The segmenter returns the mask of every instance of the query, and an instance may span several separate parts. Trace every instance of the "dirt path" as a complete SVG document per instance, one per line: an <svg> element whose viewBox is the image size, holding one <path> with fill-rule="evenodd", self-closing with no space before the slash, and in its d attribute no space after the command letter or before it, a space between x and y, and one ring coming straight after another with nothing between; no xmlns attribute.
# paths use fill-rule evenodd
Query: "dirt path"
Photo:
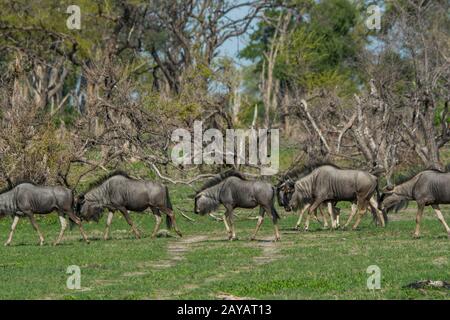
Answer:
<svg viewBox="0 0 450 320"><path fill-rule="evenodd" d="M273 240L273 236L271 237L267 237L261 240L254 241L257 248L263 249L260 255L252 258L256 265L261 265L269 263L281 258L281 253L280 255L281 247L281 242L275 242L271 240Z"/></svg>
<svg viewBox="0 0 450 320"><path fill-rule="evenodd" d="M200 283L187 283L175 293L173 292L169 295L165 292L160 292L157 297L164 299L172 297L174 295L181 295L211 283L225 279L231 275L235 275L243 272L247 272L281 258L281 251L282 245L290 245L293 243L287 242L273 242L273 236L267 236L254 241L242 241L243 246L262 249L259 254L249 259L247 263L225 273L218 273L206 278ZM202 236L193 236L184 239L169 243L167 247L169 258L156 263L152 263L151 266L157 268L165 268L175 266L179 261L184 260L187 252L196 248L202 245L201 243L207 240L214 241L220 241L224 237L216 235L214 237ZM212 292L211 296L217 299L231 300L252 299L251 297L239 297L229 293L223 292Z"/></svg>
<svg viewBox="0 0 450 320"><path fill-rule="evenodd" d="M192 236L190 237L186 237L169 243L167 249L169 257L167 259L159 261L160 262L150 264L150 266L156 268L161 269L171 267L176 265L180 261L185 259L185 254L189 251L199 243L208 239L208 236Z"/></svg>

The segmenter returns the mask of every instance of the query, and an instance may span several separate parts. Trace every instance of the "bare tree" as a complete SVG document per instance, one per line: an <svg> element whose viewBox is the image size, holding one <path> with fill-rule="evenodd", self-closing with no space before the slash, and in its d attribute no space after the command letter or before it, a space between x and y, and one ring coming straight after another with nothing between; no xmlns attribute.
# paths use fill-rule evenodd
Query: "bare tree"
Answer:
<svg viewBox="0 0 450 320"><path fill-rule="evenodd" d="M450 56L449 31L449 23L448 15L449 5L448 1L408 1L400 3L394 2L395 14L399 15L394 26L395 33L401 40L401 47L407 54L413 70L412 90L408 93L406 102L410 109L411 117L405 117L401 123L403 127L402 133L403 141L412 147L425 165L443 169L438 150L450 140L448 124L448 113L450 66L448 57ZM440 104L443 108L440 117L440 125L435 127L435 118Z"/></svg>
<svg viewBox="0 0 450 320"><path fill-rule="evenodd" d="M290 23L292 14L288 11L279 15L276 21L271 21L268 17L263 17L269 25L273 25L275 29L273 37L271 39L267 52L264 52L264 56L262 65L260 85L260 89L265 110L264 124L266 128L270 128L273 120L271 117L272 113L276 110L279 88L280 88L279 81L274 75L274 71L278 55L284 44L287 35L289 23Z"/></svg>

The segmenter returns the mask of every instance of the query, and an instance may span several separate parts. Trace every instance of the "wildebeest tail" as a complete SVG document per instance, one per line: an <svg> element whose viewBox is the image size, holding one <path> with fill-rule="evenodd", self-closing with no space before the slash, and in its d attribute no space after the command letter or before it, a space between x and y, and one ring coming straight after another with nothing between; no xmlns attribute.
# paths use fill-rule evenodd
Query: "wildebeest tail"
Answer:
<svg viewBox="0 0 450 320"><path fill-rule="evenodd" d="M165 186L166 200L166 207L169 209L173 212L173 207L170 198L169 194L169 190L168 190L167 186ZM170 215L166 215L166 225L168 229L171 229L173 226L173 221Z"/></svg>
<svg viewBox="0 0 450 320"><path fill-rule="evenodd" d="M383 219L384 217L385 224L387 224L388 220L387 211L379 209L381 208L382 198L381 191L380 193L378 180L377 178L376 191L377 201L377 205L378 209L382 211Z"/></svg>
<svg viewBox="0 0 450 320"><path fill-rule="evenodd" d="M397 213L399 211L403 209L408 207L409 201L406 197L402 196L395 195L395 198L388 198L388 202L383 209L383 211L387 213L393 211Z"/></svg>
<svg viewBox="0 0 450 320"><path fill-rule="evenodd" d="M271 211L273 221L275 222L279 219L281 218L276 210L274 204L275 206L275 199L277 191L275 187L272 186L273 194L272 196Z"/></svg>
<svg viewBox="0 0 450 320"><path fill-rule="evenodd" d="M77 215L77 210L75 200L75 195L73 190L72 189L71 196L72 194L72 199L71 208L75 215ZM72 230L75 225L75 222L69 217L69 230Z"/></svg>
<svg viewBox="0 0 450 320"><path fill-rule="evenodd" d="M381 202L381 194L379 189L378 178L377 181L376 188L377 202L378 208L380 208Z"/></svg>
<svg viewBox="0 0 450 320"><path fill-rule="evenodd" d="M165 187L166 199L166 204L167 208L171 209L172 211L173 209L172 204L170 199L169 192L167 186Z"/></svg>

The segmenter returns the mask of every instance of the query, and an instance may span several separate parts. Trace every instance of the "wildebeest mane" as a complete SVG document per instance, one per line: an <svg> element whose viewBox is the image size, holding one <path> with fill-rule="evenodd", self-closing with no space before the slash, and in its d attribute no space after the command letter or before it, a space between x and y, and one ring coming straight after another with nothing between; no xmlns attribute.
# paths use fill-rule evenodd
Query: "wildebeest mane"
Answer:
<svg viewBox="0 0 450 320"><path fill-rule="evenodd" d="M246 180L242 173L233 169L226 171L215 176L207 180L202 186L196 193L197 194L209 188L218 184L224 180L232 176L240 178L242 180Z"/></svg>
<svg viewBox="0 0 450 320"><path fill-rule="evenodd" d="M4 188L0 189L0 194L2 194L9 191L13 189L19 185L26 183L33 184L31 185L36 185L33 181L24 179L26 180L21 180L16 182L13 184L7 184Z"/></svg>
<svg viewBox="0 0 450 320"><path fill-rule="evenodd" d="M407 208L409 204L409 200L405 198L401 199L400 199L396 202L390 206L385 208L385 212L388 213L392 211L393 211L396 213L399 211Z"/></svg>
<svg viewBox="0 0 450 320"><path fill-rule="evenodd" d="M410 180L420 173L424 171L432 171L440 173L450 172L450 164L447 164L444 170L440 170L436 168L431 167L423 168L420 167L418 168L409 169L407 173L398 175L394 180L396 186L404 183Z"/></svg>
<svg viewBox="0 0 450 320"><path fill-rule="evenodd" d="M331 166L335 168L340 169L340 167L335 164L331 162L325 161L321 161L323 162L312 162L302 166L297 166L287 170L282 176L282 180L285 181L289 179L295 181L307 175L313 171L314 170L322 166Z"/></svg>
<svg viewBox="0 0 450 320"><path fill-rule="evenodd" d="M131 177L125 172L121 170L115 170L103 176L92 182L88 185L86 190L85 193L86 193L94 188L99 186L107 180L112 177L117 176L121 176L125 177L129 179L134 179Z"/></svg>

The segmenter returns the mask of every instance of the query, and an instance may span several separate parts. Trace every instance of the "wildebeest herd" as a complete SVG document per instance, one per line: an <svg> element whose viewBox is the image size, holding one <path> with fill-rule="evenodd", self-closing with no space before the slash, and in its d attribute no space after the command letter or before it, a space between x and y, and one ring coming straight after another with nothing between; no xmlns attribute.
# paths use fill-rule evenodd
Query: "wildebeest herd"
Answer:
<svg viewBox="0 0 450 320"><path fill-rule="evenodd" d="M283 176L276 186L264 181L246 179L243 174L233 170L222 173L207 181L194 197L194 213L202 215L213 213L221 204L226 209L223 220L230 241L237 238L233 220L233 209L238 208L254 208L259 206L259 215L256 227L251 239L254 240L267 212L271 216L275 233L275 241L280 240L280 234L277 223L280 217L275 208L275 198L286 211L300 210L299 218L296 228L300 226L303 215L306 213L305 230L309 228L309 218L314 216L318 221L317 210L321 211L324 228L329 225L322 209L327 208L333 230L340 227L340 209L336 207L338 202L347 201L352 203L350 215L343 228L347 227L356 215L356 220L352 229L357 228L366 211L370 210L375 222L383 227L387 224L387 213L393 210L397 211L405 208L409 201L416 201L418 206L414 236L419 237L421 220L425 206L432 206L450 239L450 229L445 220L440 209L439 204L450 204L450 172L428 169L406 179L393 188L380 192L378 178L366 171L343 169L331 164L323 164L291 171ZM77 224L85 241L89 242L81 221L93 220L98 222L104 212L108 211L104 240L108 239L114 212L118 211L122 214L137 238L141 236L130 217L130 212L144 212L149 208L157 219L152 236L157 235L162 219L162 212L166 215L167 228L173 228L178 235L183 236L178 228L167 187L160 183L135 179L120 171L116 171L90 184L86 192L75 197L71 189L60 186L42 186L29 182L21 182L0 192L0 216L11 216L13 220L8 238L5 245L10 245L20 217L28 217L39 238L39 244L43 246L44 238L35 219L33 214L47 214L57 211L61 226L60 232L54 244L60 243L67 227L66 215L72 224Z"/></svg>

